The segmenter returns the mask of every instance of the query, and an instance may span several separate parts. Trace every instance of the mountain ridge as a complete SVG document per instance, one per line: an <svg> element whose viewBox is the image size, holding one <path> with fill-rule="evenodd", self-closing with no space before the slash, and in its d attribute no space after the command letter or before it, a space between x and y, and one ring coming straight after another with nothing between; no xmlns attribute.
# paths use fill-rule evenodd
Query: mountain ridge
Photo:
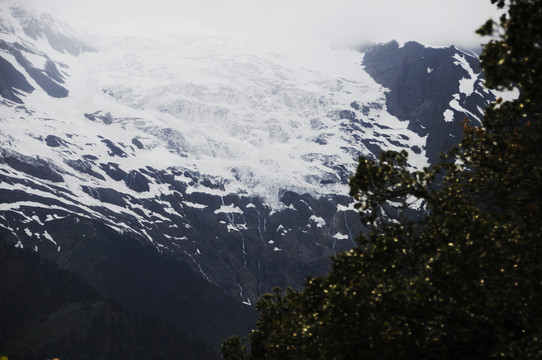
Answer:
<svg viewBox="0 0 542 360"><path fill-rule="evenodd" d="M188 266L198 277L246 306L277 285L300 287L306 276L327 273L330 256L355 246L355 235L364 230L349 194L347 182L359 155L374 157L383 150L408 150L413 169L435 164L440 152L459 140L460 124L466 114L474 121L481 118L483 106L494 98L483 88L475 57L456 48L432 49L416 43L376 45L362 52L329 49L318 58L289 58L284 54L253 52L250 47L218 37L183 37L155 40L116 38L105 48L87 46L78 52L71 47L52 46L45 32L25 32L20 18L2 13L0 78L8 79L15 69L34 90L18 88L19 80L1 85L2 127L0 161L0 233L16 246L31 248L76 272L105 293L116 296L133 295L122 300L141 312L147 295L158 292L167 270L149 269L150 281L138 285L135 279L140 275L136 259L123 260L119 244L143 246L144 261L176 261ZM147 311L164 311L180 320L189 309L175 309L173 300L162 298ZM42 78L68 91L62 98L49 93ZM212 305L193 314L203 317ZM123 263L124 275L116 268L115 262ZM66 35L75 44L85 43ZM444 81L447 86L435 92Z"/></svg>

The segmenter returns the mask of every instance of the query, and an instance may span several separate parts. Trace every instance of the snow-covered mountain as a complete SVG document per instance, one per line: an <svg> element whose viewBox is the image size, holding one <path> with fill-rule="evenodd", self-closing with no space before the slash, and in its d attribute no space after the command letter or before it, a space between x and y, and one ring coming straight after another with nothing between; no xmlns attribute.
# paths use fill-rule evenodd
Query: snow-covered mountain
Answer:
<svg viewBox="0 0 542 360"><path fill-rule="evenodd" d="M356 234L363 229L348 194L347 182L360 155L373 157L383 150L407 149L411 166L418 169L436 162L440 152L459 141L463 117L480 122L483 108L493 97L483 86L476 56L455 48L429 48L416 43L375 45L363 50L324 49L294 53L264 50L257 45L224 37L182 36L150 39L121 37L87 44L54 18L17 7L0 9L0 234L19 247L30 247L79 274L106 293L136 307L133 297L150 298L156 312L171 317L171 299L166 284L160 297L123 280L130 269L119 270L120 258L128 259L127 251L118 244L140 244L148 254L186 263L203 279L246 304L253 304L257 297L277 285L300 286L306 275L327 272L330 255L353 247ZM146 269L150 278L168 276L150 269ZM138 265L133 258L125 264Z"/></svg>

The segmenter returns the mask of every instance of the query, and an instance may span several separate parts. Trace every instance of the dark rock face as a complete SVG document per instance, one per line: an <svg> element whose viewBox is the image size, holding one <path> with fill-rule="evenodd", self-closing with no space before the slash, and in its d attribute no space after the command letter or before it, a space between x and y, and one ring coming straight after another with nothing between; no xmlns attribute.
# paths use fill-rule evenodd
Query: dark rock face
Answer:
<svg viewBox="0 0 542 360"><path fill-rule="evenodd" d="M121 181L127 178L127 173L121 169L120 169L119 165L111 162L110 162L106 164L102 163L100 164L100 168L107 173L107 175L116 181Z"/></svg>
<svg viewBox="0 0 542 360"><path fill-rule="evenodd" d="M63 177L58 172L54 170L52 164L40 158L35 158L12 152L0 152L1 157L0 160L1 161L7 164L12 168L16 170L21 171L31 176L41 179L59 183L64 181Z"/></svg>
<svg viewBox="0 0 542 360"><path fill-rule="evenodd" d="M144 149L144 145L136 138L133 138L132 140L132 144L136 146L139 150Z"/></svg>
<svg viewBox="0 0 542 360"><path fill-rule="evenodd" d="M112 124L113 120L111 113L103 113L100 111L90 114L87 113L83 115L89 120L96 121L101 120L104 124L108 124L106 125Z"/></svg>
<svg viewBox="0 0 542 360"><path fill-rule="evenodd" d="M125 181L127 187L135 191L140 192L150 191L149 185L149 182L146 177L139 172L134 170L131 170L127 175Z"/></svg>
<svg viewBox="0 0 542 360"><path fill-rule="evenodd" d="M36 82L49 96L57 98L62 98L67 97L69 93L67 89L58 84L49 77L47 75L43 70L34 68L26 60L25 62L23 57L20 62L23 66L27 72Z"/></svg>
<svg viewBox="0 0 542 360"><path fill-rule="evenodd" d="M51 147L58 147L63 146L67 143L64 140L54 135L48 135L45 139L46 144Z"/></svg>
<svg viewBox="0 0 542 360"><path fill-rule="evenodd" d="M241 195L218 196L206 192L222 188L219 183L192 173L173 170L169 172L148 168L125 172L117 163L100 163L99 169L116 181L124 181L128 189L141 193L149 191L151 183L169 187L170 192L157 197L135 197L127 193L99 186L84 185L81 190L104 205L91 209L102 215L94 221L112 225L123 224L126 230L117 230L121 233L129 231L142 243L149 243L162 253L185 260L201 276L241 300L253 302L260 295L276 286L300 286L308 274L316 275L328 272L329 256L353 247L356 234L362 229L357 212L347 209L351 199L346 196L318 199L307 194L301 195L287 190L281 197L286 209L275 212L259 198ZM64 217L65 213L86 214L89 210L68 192L65 203L58 192L48 199L27 193L5 189L2 202L24 201L54 203L57 209L42 216ZM21 168L39 179L55 179L38 161L23 167L10 157L3 160L15 169ZM80 173L97 177L101 176L90 160L71 161L67 164ZM37 246L40 250L48 244L29 236L23 226L12 232L20 238L26 238L24 246ZM79 227L78 223L46 222L40 217L42 225L52 236L57 226ZM175 178L190 175L192 185L200 185L201 192L187 192L188 184ZM61 236L54 236L57 245L53 248L69 246L75 240ZM24 213L31 214L35 209L28 207L12 214L9 223L18 223L17 217ZM5 174L0 176L2 182L15 183L17 179ZM127 209L127 213L118 213L115 209ZM53 251L50 255L62 256L62 250L58 254ZM41 192L52 193L46 187ZM116 207L109 209L108 203ZM38 181L33 186L39 188Z"/></svg>
<svg viewBox="0 0 542 360"><path fill-rule="evenodd" d="M110 140L106 139L102 140L102 142L108 147L110 156L116 156L124 158L127 157L127 154L118 146Z"/></svg>
<svg viewBox="0 0 542 360"><path fill-rule="evenodd" d="M341 119L345 119L354 120L356 119L356 117L355 113L349 110L344 110L342 111L341 111L339 116L340 116Z"/></svg>
<svg viewBox="0 0 542 360"><path fill-rule="evenodd" d="M154 247L129 233L120 234L102 223L61 211L53 218L47 209L39 208L33 210L33 216L42 219L51 218L44 225L28 224L25 228L31 232L42 256L54 258L61 267L80 274L84 280L98 288L105 296L115 298L131 311L142 316L152 313L156 316L163 316L176 325L185 333L200 336L217 347L224 338L233 334L246 334L255 321L255 315L252 309L227 296L219 289L193 271L188 264L168 255L157 253ZM7 219L0 219L0 237L9 239L13 236L8 234L5 229ZM52 239L72 239L68 242L62 241L61 248L45 238L44 233ZM2 201L6 200L2 193ZM41 240L37 238L41 234Z"/></svg>
<svg viewBox="0 0 542 360"><path fill-rule="evenodd" d="M32 50L24 48L17 44L18 45L9 44L4 41L0 41L0 48L6 50L14 56L19 65L21 65L29 76L51 97L60 98L64 98L69 94L68 90L57 83L58 82L63 82L62 77L56 68L56 65L49 59L47 60L45 69L37 69L26 59L21 50L25 50L35 55L38 55L47 58L46 54L37 53ZM53 79L48 75L52 74Z"/></svg>
<svg viewBox="0 0 542 360"><path fill-rule="evenodd" d="M105 180L105 178L99 173L93 170L93 167L91 163L81 160L66 160L65 163L74 169L81 173L88 174L97 178L101 180Z"/></svg>
<svg viewBox="0 0 542 360"><path fill-rule="evenodd" d="M462 136L462 128L460 124L466 117L478 124L482 116L481 110L495 97L482 87L483 78L479 77L473 79L473 92L469 94L457 93L458 85L461 79L469 79L472 75L458 63L457 56L462 58L478 76L480 72L477 58L453 47L443 49L427 48L418 43L408 42L402 47L395 41L382 45L377 45L366 51L364 61L365 70L379 83L390 89L386 96L387 111L401 120L409 121L409 128L422 136L427 135L427 153L431 164L438 162L440 153L458 142ZM450 107L450 102L454 100L454 95L458 96L457 103L468 111L459 111ZM443 121L443 114L448 109L453 112L453 121L447 122Z"/></svg>
<svg viewBox="0 0 542 360"><path fill-rule="evenodd" d="M50 78L59 83L64 83L64 76L61 74L56 65L52 60L48 59L45 63L44 70L46 75Z"/></svg>
<svg viewBox="0 0 542 360"><path fill-rule="evenodd" d="M24 102L17 96L20 90L29 93L35 90L28 82L24 76L9 62L0 56L0 95L5 98L20 104Z"/></svg>

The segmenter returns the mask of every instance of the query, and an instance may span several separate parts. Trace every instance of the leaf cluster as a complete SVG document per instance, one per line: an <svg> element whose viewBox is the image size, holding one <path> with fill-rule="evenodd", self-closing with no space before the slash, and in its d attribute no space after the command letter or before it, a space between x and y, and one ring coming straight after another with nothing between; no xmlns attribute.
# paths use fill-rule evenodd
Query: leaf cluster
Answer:
<svg viewBox="0 0 542 360"><path fill-rule="evenodd" d="M377 161L360 157L357 170L350 182L352 196L356 199L361 218L371 229L367 234L358 234L358 247L334 257L332 270L327 276L307 279L304 289L299 292L290 289L263 296L258 305L261 316L256 328L250 335L250 352L239 338L231 338L222 346L225 359L444 359L533 359L542 357L542 272L542 158L539 153L542 146L542 52L542 0L491 1L508 12L497 23L491 20L478 31L484 35L501 34L487 44L481 57L481 63L487 77L487 86L498 90L518 88L521 95L514 101L498 100L486 109L483 127L473 127L465 120L463 141L444 156L442 163L431 169L412 171L407 165L407 152L387 152L381 153Z"/></svg>

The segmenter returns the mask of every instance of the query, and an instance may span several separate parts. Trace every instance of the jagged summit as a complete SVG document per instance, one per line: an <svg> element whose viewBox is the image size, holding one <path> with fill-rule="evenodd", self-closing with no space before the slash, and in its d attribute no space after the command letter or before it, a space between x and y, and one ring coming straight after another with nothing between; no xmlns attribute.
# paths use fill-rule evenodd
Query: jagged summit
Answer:
<svg viewBox="0 0 542 360"><path fill-rule="evenodd" d="M482 110L487 104L488 99L494 99L493 95L484 87L476 55L452 46L444 48L430 48L416 42L407 42L402 46L395 41L375 46L366 50L364 59L365 71L378 82L390 90L386 95L386 105L388 112L401 120L409 122L408 129L425 138L425 147L429 162L433 164L440 160L440 152L456 144L462 136L462 127L458 126L458 121L468 118L475 124L481 124Z"/></svg>

